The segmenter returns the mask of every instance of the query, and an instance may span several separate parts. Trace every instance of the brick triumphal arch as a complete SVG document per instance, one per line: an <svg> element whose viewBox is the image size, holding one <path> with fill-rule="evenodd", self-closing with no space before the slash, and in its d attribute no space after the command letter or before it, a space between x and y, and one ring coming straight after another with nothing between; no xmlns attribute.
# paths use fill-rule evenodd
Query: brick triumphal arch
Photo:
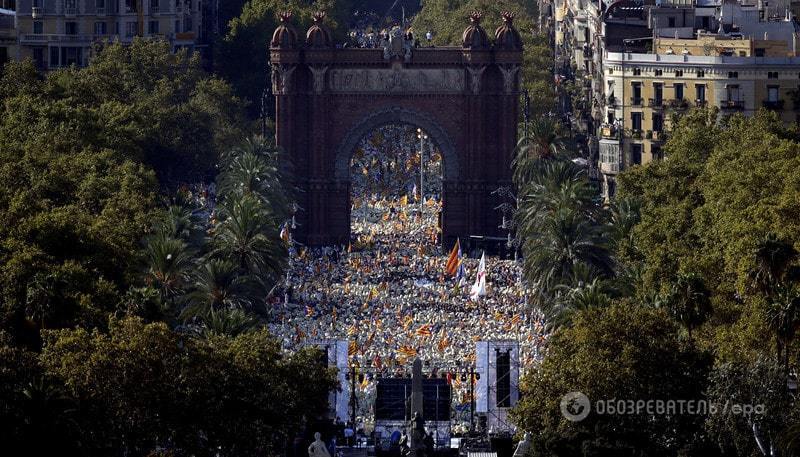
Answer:
<svg viewBox="0 0 800 457"><path fill-rule="evenodd" d="M492 41L480 25L480 15L476 13L464 33L462 47L415 47L413 37L396 28L378 49L336 48L324 23L324 15L319 13L303 38L291 26L291 14L284 14L271 42L272 87L276 100L276 142L291 158L299 192L298 227L294 236L300 241L313 245L346 244L350 236L350 159L359 141L376 128L389 124L410 124L426 131L443 154L443 239L448 245L456 238L474 235L500 236L500 213L495 210L499 202L492 192L511 183L511 162L517 134L519 79L522 51L520 36L513 26L513 15L506 14Z"/></svg>

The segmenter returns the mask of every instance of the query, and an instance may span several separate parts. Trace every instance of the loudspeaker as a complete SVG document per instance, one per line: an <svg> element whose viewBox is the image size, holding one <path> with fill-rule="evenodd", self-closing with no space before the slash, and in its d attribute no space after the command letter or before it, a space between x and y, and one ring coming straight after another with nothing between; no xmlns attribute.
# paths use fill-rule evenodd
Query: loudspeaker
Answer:
<svg viewBox="0 0 800 457"><path fill-rule="evenodd" d="M338 417L341 423L349 419L350 384L346 378L348 375L348 350L349 344L347 340L320 339L322 340L307 340L303 346L317 347L324 350L320 363L326 363L328 367L336 368L340 389L329 394L329 405L331 418Z"/></svg>
<svg viewBox="0 0 800 457"><path fill-rule="evenodd" d="M506 431L513 427L507 421L507 413L510 408L514 407L519 399L519 343L515 341L481 341L476 344L476 376L477 380L475 393L476 401L476 413L487 413L489 430Z"/></svg>

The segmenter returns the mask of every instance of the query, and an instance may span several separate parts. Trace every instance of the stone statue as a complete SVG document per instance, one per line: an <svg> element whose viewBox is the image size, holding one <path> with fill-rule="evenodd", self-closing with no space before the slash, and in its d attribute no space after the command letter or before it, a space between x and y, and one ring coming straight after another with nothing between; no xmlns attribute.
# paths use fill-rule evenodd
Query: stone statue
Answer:
<svg viewBox="0 0 800 457"><path fill-rule="evenodd" d="M531 435L528 431L524 435L524 439L518 443L518 445L512 457L525 457L528 452L530 448L531 440Z"/></svg>
<svg viewBox="0 0 800 457"><path fill-rule="evenodd" d="M395 58L402 58L406 64L411 61L411 55L413 43L403 31L398 26L389 33L389 38L383 42L384 54L384 60L391 60Z"/></svg>
<svg viewBox="0 0 800 457"><path fill-rule="evenodd" d="M321 439L321 435L318 431L314 435L315 440L308 448L308 457L331 457L324 442Z"/></svg>

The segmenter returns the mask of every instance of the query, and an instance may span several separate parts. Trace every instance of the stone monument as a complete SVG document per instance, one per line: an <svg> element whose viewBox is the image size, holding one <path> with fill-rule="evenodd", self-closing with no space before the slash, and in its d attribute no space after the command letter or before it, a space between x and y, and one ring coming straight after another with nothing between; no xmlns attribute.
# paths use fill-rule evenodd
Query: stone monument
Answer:
<svg viewBox="0 0 800 457"><path fill-rule="evenodd" d="M315 440L308 448L308 457L331 457L324 442L321 439L321 435L318 431L314 435Z"/></svg>
<svg viewBox="0 0 800 457"><path fill-rule="evenodd" d="M423 406L423 386L422 363L420 359L416 358L413 364L412 373L412 392L410 400L413 417L410 424L411 433L410 434L410 450L409 455L412 457L420 457L425 454L425 445L424 441L426 436L424 427Z"/></svg>

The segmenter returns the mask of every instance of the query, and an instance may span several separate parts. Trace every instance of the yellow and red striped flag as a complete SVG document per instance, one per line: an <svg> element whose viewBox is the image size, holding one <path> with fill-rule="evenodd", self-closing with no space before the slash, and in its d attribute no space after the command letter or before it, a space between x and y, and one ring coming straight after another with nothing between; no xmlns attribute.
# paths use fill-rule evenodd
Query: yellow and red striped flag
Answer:
<svg viewBox="0 0 800 457"><path fill-rule="evenodd" d="M445 276L454 276L457 271L461 261L460 256L460 240L457 239L457 241L450 253L445 267Z"/></svg>
<svg viewBox="0 0 800 457"><path fill-rule="evenodd" d="M421 326L416 330L416 334L419 336L423 336L428 337L432 335L432 334L429 323Z"/></svg>
<svg viewBox="0 0 800 457"><path fill-rule="evenodd" d="M403 357L408 358L415 357L417 354L417 350L414 348L408 345L403 345L399 350L399 352Z"/></svg>

